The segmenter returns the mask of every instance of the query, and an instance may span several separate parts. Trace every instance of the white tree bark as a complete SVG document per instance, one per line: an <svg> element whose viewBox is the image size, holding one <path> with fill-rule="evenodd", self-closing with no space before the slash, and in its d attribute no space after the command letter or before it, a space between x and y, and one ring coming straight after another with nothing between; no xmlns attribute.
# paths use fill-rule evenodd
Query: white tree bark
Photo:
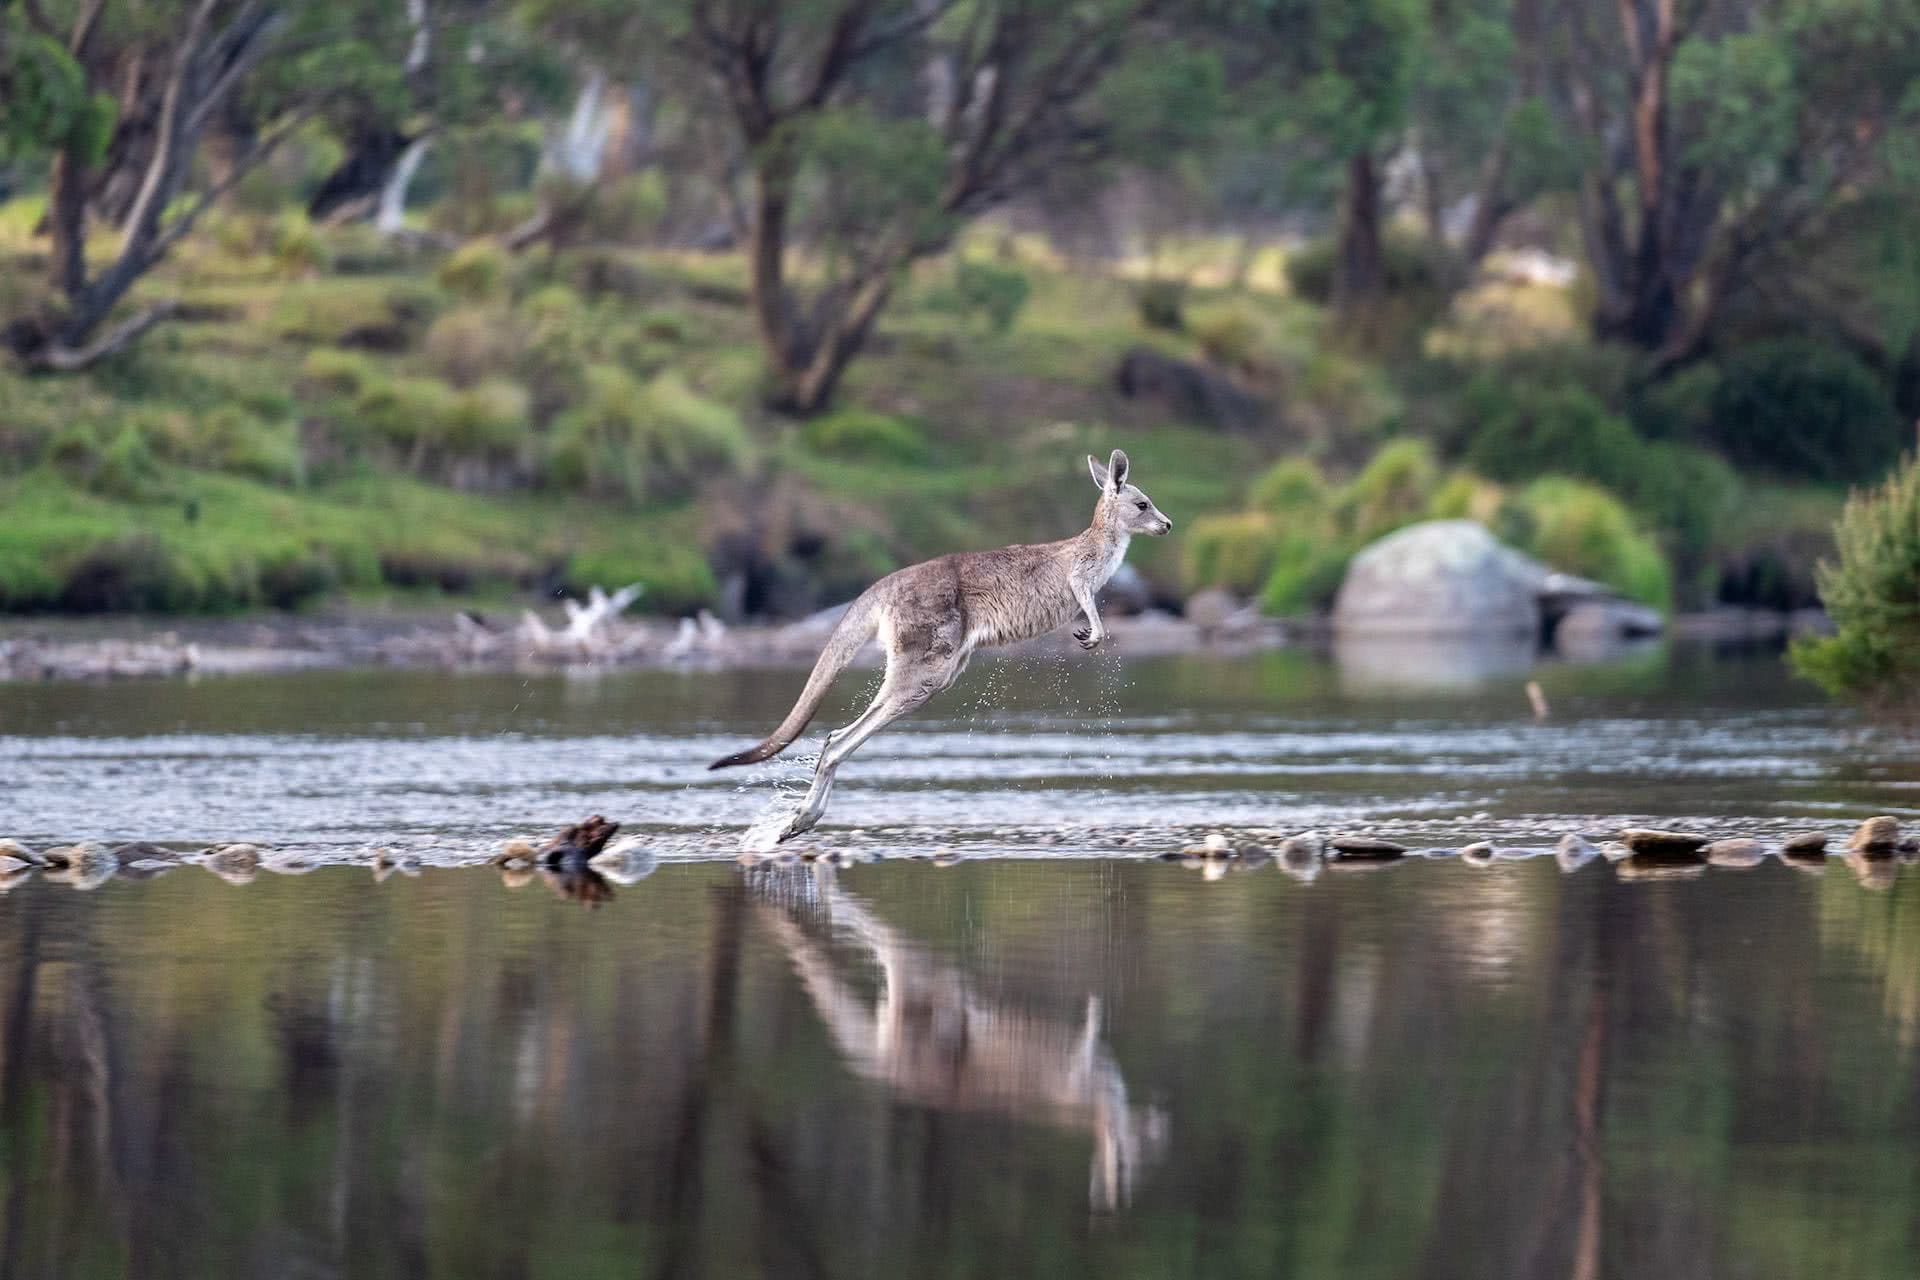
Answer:
<svg viewBox="0 0 1920 1280"><path fill-rule="evenodd" d="M420 136L409 143L381 191L375 219L375 227L381 234L392 235L402 231L407 192L431 144L430 136Z"/></svg>

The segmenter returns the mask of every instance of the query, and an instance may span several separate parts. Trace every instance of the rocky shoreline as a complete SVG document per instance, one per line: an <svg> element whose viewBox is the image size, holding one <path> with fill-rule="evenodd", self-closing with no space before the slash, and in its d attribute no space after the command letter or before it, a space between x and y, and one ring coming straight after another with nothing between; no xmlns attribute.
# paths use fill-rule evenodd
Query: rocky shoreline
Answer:
<svg viewBox="0 0 1920 1280"><path fill-rule="evenodd" d="M590 602L557 621L537 612L354 612L195 621L103 620L95 622L20 620L0 624L0 681L93 680L296 672L318 668L379 667L472 671L536 671L583 667L709 669L804 666L813 662L839 614L833 609L793 623L728 626L708 614L674 620L607 616L582 620L593 607ZM1157 611L1108 619L1114 649L1131 657L1196 652L1241 653L1284 646L1292 638L1286 626L1242 610L1200 622ZM1063 631L1022 647L1037 652L1078 650ZM870 645L865 660L878 661L878 648Z"/></svg>

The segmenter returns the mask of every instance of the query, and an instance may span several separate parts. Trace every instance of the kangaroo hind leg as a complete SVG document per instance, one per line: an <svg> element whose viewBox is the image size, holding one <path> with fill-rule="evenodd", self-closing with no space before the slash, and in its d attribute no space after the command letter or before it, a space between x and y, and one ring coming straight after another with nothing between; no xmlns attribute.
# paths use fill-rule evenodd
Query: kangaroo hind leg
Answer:
<svg viewBox="0 0 1920 1280"><path fill-rule="evenodd" d="M825 812L840 765L865 742L893 722L923 706L933 696L951 685L965 665L966 654L908 656L897 653L890 656L886 678L871 703L854 721L828 735L809 792L782 839L805 832L816 825Z"/></svg>

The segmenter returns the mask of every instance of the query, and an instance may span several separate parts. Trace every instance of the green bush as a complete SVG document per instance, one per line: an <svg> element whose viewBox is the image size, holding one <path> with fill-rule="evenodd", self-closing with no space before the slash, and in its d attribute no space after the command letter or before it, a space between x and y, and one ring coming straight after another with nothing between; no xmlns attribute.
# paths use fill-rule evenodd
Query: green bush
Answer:
<svg viewBox="0 0 1920 1280"><path fill-rule="evenodd" d="M1183 332L1186 326L1184 312L1188 284L1179 280L1149 279L1134 286L1133 297L1138 317L1147 328L1170 332Z"/></svg>
<svg viewBox="0 0 1920 1280"><path fill-rule="evenodd" d="M951 286L937 292L928 300L934 309L951 311L969 320L979 320L993 333L1004 335L1012 330L1031 295L1032 286L1026 274L1017 268L988 262L963 260L955 262Z"/></svg>
<svg viewBox="0 0 1920 1280"><path fill-rule="evenodd" d="M1270 467L1253 482L1248 497L1250 508L1297 521L1304 519L1317 521L1324 516L1329 500L1328 485L1319 468L1308 459L1284 459Z"/></svg>
<svg viewBox="0 0 1920 1280"><path fill-rule="evenodd" d="M209 469L247 476L275 485L295 487L304 477L304 460L294 424L289 420L272 425L236 406L225 406L204 417L194 438L189 456L181 459Z"/></svg>
<svg viewBox="0 0 1920 1280"><path fill-rule="evenodd" d="M118 424L74 424L57 433L49 443L44 458L75 485L99 496L132 502L151 501L165 496L161 459L142 427L134 420L124 420Z"/></svg>
<svg viewBox="0 0 1920 1280"><path fill-rule="evenodd" d="M301 210L287 210L274 219L270 233L269 250L277 272L285 278L305 278L324 272L330 264L328 249L317 230Z"/></svg>
<svg viewBox="0 0 1920 1280"><path fill-rule="evenodd" d="M925 461L929 455L928 445L919 428L909 421L869 410L846 408L809 421L803 429L803 438L810 449L821 454L864 458L910 465Z"/></svg>
<svg viewBox="0 0 1920 1280"><path fill-rule="evenodd" d="M751 446L744 425L732 409L702 397L671 372L644 384L613 364L587 368L584 400L555 420L543 466L544 477L549 486L633 498L682 496L702 478L735 470L744 460Z"/></svg>
<svg viewBox="0 0 1920 1280"><path fill-rule="evenodd" d="M505 378L490 378L460 392L450 405L440 433L442 442L450 452L463 455L502 455L514 452L528 436L530 399L525 389Z"/></svg>
<svg viewBox="0 0 1920 1280"><path fill-rule="evenodd" d="M586 209L584 230L596 240L630 244L645 241L657 231L668 204L665 180L658 170L651 169L598 184Z"/></svg>
<svg viewBox="0 0 1920 1280"><path fill-rule="evenodd" d="M369 384L384 380L384 374L374 360L362 353L320 346L309 351L302 364L302 378L316 389L339 394L357 395Z"/></svg>
<svg viewBox="0 0 1920 1280"><path fill-rule="evenodd" d="M1629 510L1608 492L1580 481L1556 476L1534 481L1509 499L1494 520L1497 536L1556 568L1601 582L1640 602L1664 609L1671 603L1672 581L1666 559L1653 537L1637 528Z"/></svg>
<svg viewBox="0 0 1920 1280"><path fill-rule="evenodd" d="M1207 360L1225 369L1253 377L1270 375L1273 365L1265 327L1258 316L1245 306L1213 307L1190 316L1189 328Z"/></svg>
<svg viewBox="0 0 1920 1280"><path fill-rule="evenodd" d="M483 379L512 367L522 347L512 316L504 307L478 305L456 308L435 320L426 335L422 352L429 367L457 387L471 387Z"/></svg>
<svg viewBox="0 0 1920 1280"><path fill-rule="evenodd" d="M443 262L437 274L438 283L449 292L470 301L487 301L498 297L505 292L511 267L511 258L503 247L491 240L473 240L459 247Z"/></svg>
<svg viewBox="0 0 1920 1280"><path fill-rule="evenodd" d="M1199 516L1183 538L1183 582L1189 591L1210 587L1224 588L1244 596L1250 596L1264 584L1271 570L1280 522L1264 510Z"/></svg>
<svg viewBox="0 0 1920 1280"><path fill-rule="evenodd" d="M1331 608L1353 553L1350 547L1301 534L1285 534L1274 545L1270 571L1257 599L1261 610L1269 615L1294 616L1323 611Z"/></svg>
<svg viewBox="0 0 1920 1280"><path fill-rule="evenodd" d="M1909 703L1920 698L1920 455L1908 456L1893 475L1876 488L1851 494L1834 533L1837 559L1821 563L1818 576L1821 595L1837 630L1834 636L1796 643L1791 655L1796 668L1836 694Z"/></svg>
<svg viewBox="0 0 1920 1280"><path fill-rule="evenodd" d="M1385 292L1390 295L1435 295L1443 292L1457 268L1449 249L1427 237L1395 230L1387 232L1381 245ZM1287 254L1285 268L1290 288L1300 297L1323 305L1332 302L1340 247L1336 239L1323 236Z"/></svg>
<svg viewBox="0 0 1920 1280"><path fill-rule="evenodd" d="M424 450L438 442L445 424L453 418L459 402L459 392L438 379L426 377L404 377L365 385L355 400L355 411L363 424L378 436L396 447L413 450L412 466L417 467L424 457Z"/></svg>
<svg viewBox="0 0 1920 1280"><path fill-rule="evenodd" d="M1340 532L1360 547L1400 527L1423 518L1440 477L1431 447L1423 440L1402 439L1383 446L1356 477L1339 493L1332 510Z"/></svg>
<svg viewBox="0 0 1920 1280"><path fill-rule="evenodd" d="M1801 339L1783 339L1742 348L1724 362L1710 401L1712 442L1737 466L1769 471L1788 479L1842 482L1872 480L1894 464L1907 440L1905 427L1883 380L1854 355L1834 346Z"/></svg>

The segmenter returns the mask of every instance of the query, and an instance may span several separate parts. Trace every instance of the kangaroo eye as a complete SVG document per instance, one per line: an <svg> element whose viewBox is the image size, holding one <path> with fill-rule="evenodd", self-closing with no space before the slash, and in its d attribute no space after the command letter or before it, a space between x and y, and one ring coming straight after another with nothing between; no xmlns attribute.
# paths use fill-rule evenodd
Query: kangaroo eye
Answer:
<svg viewBox="0 0 1920 1280"><path fill-rule="evenodd" d="M1144 512L1148 510L1151 504L1145 501L1141 501L1136 504L1137 510Z"/></svg>

